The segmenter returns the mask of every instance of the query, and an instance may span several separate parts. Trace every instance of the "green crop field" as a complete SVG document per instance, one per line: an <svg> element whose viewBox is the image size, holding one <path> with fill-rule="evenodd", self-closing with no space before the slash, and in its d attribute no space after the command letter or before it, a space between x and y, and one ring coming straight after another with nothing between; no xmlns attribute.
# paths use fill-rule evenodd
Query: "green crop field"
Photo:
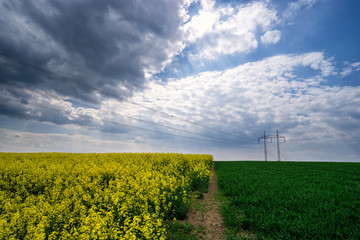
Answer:
<svg viewBox="0 0 360 240"><path fill-rule="evenodd" d="M277 162L216 162L215 167L218 177L217 181L221 192L226 196L223 202L222 211L224 222L227 228L227 239L242 239L248 237L263 239L360 239L360 163L331 163Z"/></svg>

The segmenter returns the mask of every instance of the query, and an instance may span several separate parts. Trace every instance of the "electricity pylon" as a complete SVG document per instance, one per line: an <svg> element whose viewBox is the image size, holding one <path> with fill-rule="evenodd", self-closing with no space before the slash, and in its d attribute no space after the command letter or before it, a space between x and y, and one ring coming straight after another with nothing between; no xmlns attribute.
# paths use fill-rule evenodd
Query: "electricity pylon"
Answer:
<svg viewBox="0 0 360 240"><path fill-rule="evenodd" d="M272 143L272 139L275 138L277 139L277 147L278 161L280 161L280 149L279 138L280 138L284 139L284 143L285 141L285 137L283 136L279 136L278 131L277 129L276 131L276 135L271 135L267 137L270 138L270 139Z"/></svg>
<svg viewBox="0 0 360 240"><path fill-rule="evenodd" d="M263 139L264 143L264 147L265 161L267 161L267 152L266 143L266 139L268 139L268 136L266 136L265 131L264 129L264 136L263 137L259 137L258 140L259 144L260 142L260 140Z"/></svg>

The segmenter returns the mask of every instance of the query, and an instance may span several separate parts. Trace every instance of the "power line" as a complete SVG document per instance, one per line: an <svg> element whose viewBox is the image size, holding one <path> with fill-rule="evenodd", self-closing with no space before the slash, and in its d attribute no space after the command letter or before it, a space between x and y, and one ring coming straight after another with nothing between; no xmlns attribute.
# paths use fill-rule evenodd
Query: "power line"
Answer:
<svg viewBox="0 0 360 240"><path fill-rule="evenodd" d="M128 102L134 105L140 106L147 109L166 115L172 118L176 118L181 121L204 128L221 133L250 140L250 138L246 138L233 133L231 133L218 129L201 124L185 119L179 117L147 106L129 100L119 96L100 89L87 84L84 84L80 82L70 78L50 71L40 67L11 57L0 53L0 56L10 61L14 62L43 73L51 76L56 78L56 77L73 82L74 83L79 86L81 85L91 90L96 91L108 96ZM58 23L67 28L73 28L73 30L77 30L75 32L93 44L103 48L107 48L108 47L94 40L90 37L77 29L75 29L71 26L69 26L63 22L50 16L43 11L26 1L20 0L22 3L40 13L47 18Z"/></svg>
<svg viewBox="0 0 360 240"><path fill-rule="evenodd" d="M281 159L285 159L285 161L289 161L289 160L284 154L285 151L283 147L282 150L280 153ZM277 152L277 147L275 143L273 142L271 142L271 146L272 145L275 152ZM274 158L275 160L276 158L273 154Z"/></svg>
<svg viewBox="0 0 360 240"><path fill-rule="evenodd" d="M192 139L197 140L211 142L216 141L220 141L222 140L212 139L208 139L198 138L187 136L174 134L155 130L151 129L144 128L126 124L99 118L101 121L116 125L118 125L139 130L141 130L151 132L178 137ZM18 99L13 99L6 97L0 96L0 98L1 98L7 101L10 101L22 104L24 104L41 108L52 110L59 112L70 113L69 111L43 105L26 102L17 100ZM77 113L77 115L91 119L95 120L99 120L94 117L79 113Z"/></svg>
<svg viewBox="0 0 360 240"><path fill-rule="evenodd" d="M264 131L264 136L258 138L258 142L260 143L260 140L263 140L264 144L264 149L265 161L267 161L267 155L268 151L267 150L266 140L269 139L270 139L272 144L272 138L276 138L277 142L277 151L278 161L282 160L281 159L280 154L280 148L279 139L283 139L285 143L285 137L278 134L278 130L276 130L276 135L266 135L265 130ZM270 151L269 153L272 155L272 154ZM272 145L274 146L273 143Z"/></svg>
<svg viewBox="0 0 360 240"><path fill-rule="evenodd" d="M273 155L273 154L270 150L269 154L271 155L272 159L276 159L275 155Z"/></svg>
<svg viewBox="0 0 360 240"><path fill-rule="evenodd" d="M262 139L264 143L264 149L265 161L267 161L267 152L266 139L268 139L268 135L267 137L264 129L264 136L258 138L258 140L259 144L261 139Z"/></svg>
<svg viewBox="0 0 360 240"><path fill-rule="evenodd" d="M22 0L18 0L23 4L29 7L38 12L42 15L48 19L57 23L61 25L67 29L71 28L73 31L73 33L77 34L84 39L85 39L95 47L98 48L100 47L100 49L109 49L109 46L106 45L101 42L94 40L93 37L90 36L79 29L70 24L71 25L64 23L66 22L60 21L60 20L50 16L40 9L29 2L31 1ZM133 82L130 84L132 85L140 89L141 89L141 86ZM129 87L124 86L127 88ZM125 85L124 83L123 86Z"/></svg>
<svg viewBox="0 0 360 240"><path fill-rule="evenodd" d="M204 134L202 134L186 130L173 127L154 122L134 117L123 114L117 112L104 109L100 109L102 111L114 114L121 116L141 122L143 122L155 125L169 129L187 133L204 137L221 140L229 142L239 143L236 141L229 139L221 138ZM42 91L36 90L26 87L0 80L0 83L6 85L10 87L17 88L30 91L35 93L38 94L52 98L63 101L67 101L67 99L52 94L46 93ZM97 107L89 104L76 101L74 100L70 100L74 103L88 107L97 109Z"/></svg>
<svg viewBox="0 0 360 240"><path fill-rule="evenodd" d="M292 161L294 159L288 157L290 156L291 156L288 150L288 145L286 144L284 144L283 150L281 154L282 154L284 151L286 155L284 156L287 156L285 159L289 161Z"/></svg>
<svg viewBox="0 0 360 240"><path fill-rule="evenodd" d="M76 29L71 25L66 24L59 20L51 17L41 10L36 7L32 4L31 4L27 1L20 0L22 3L31 8L39 12L44 16L49 19L58 23L67 29L68 28L72 28L78 34L83 37L83 38L88 40L88 41L94 45L105 48L106 46L96 41L89 37L85 34L80 31L77 30L79 29Z"/></svg>
<svg viewBox="0 0 360 240"><path fill-rule="evenodd" d="M281 159L285 159L285 161L289 161L289 160L285 154L284 155L285 149L285 144L284 144L281 152L280 153ZM273 145L275 150L277 151L277 147L274 142L273 144L272 142L272 146Z"/></svg>
<svg viewBox="0 0 360 240"><path fill-rule="evenodd" d="M270 135L269 137L271 140L271 142L273 138L276 138L277 140L277 149L278 161L280 161L281 160L280 155L280 148L279 139L283 139L285 143L285 137L283 136L279 136L278 131L277 129L276 131L276 135Z"/></svg>
<svg viewBox="0 0 360 240"><path fill-rule="evenodd" d="M60 20L50 16L40 9L33 5L30 1L24 0L18 0L23 4L29 7L38 12L42 15L48 19L57 23L61 25L67 29L71 28L73 31L73 33L77 34L84 39L85 39L94 46L101 49L109 49L109 46L104 44L100 41L100 42L93 39L94 38L90 36L79 29L70 24L71 25L64 23L66 22L60 21ZM132 81L131 85L135 86L140 89L141 87L133 82Z"/></svg>
<svg viewBox="0 0 360 240"><path fill-rule="evenodd" d="M277 150L276 145L271 141L270 140L271 145L273 148L274 152L278 151ZM276 157L273 158L276 159Z"/></svg>
<svg viewBox="0 0 360 240"><path fill-rule="evenodd" d="M1 24L2 26L2 30L6 29L8 31L13 33L14 34L19 35L21 32L15 30L11 28L9 24ZM36 41L32 38L26 34L21 35L31 41L32 41L32 43L37 45L43 48L44 48L44 45L38 41ZM56 52L56 53L64 58L66 58L67 62L69 60L69 56L63 53L57 49L55 48L51 48L51 51ZM85 66L77 61L73 61L75 62L71 62L71 66L76 65L81 68ZM3 23L5 22L3 21L2 21Z"/></svg>
<svg viewBox="0 0 360 240"><path fill-rule="evenodd" d="M274 142L268 142L267 147L267 154L270 155L270 159L268 156L268 159L272 160L274 159L275 161L276 157L273 153L274 151L273 152L274 148L276 152L276 146L272 143ZM267 138L269 136L268 134Z"/></svg>
<svg viewBox="0 0 360 240"><path fill-rule="evenodd" d="M64 59L61 60L67 60L65 61L69 62L69 58L71 58L71 56L65 54L55 48L51 48L51 51L56 52L58 55L63 57ZM82 64L77 61L73 61L72 63L71 61L71 66L77 65L76 66L78 71L83 70L84 66L84 64ZM22 35L27 38L33 42L35 44L44 48L44 45L41 43L28 36L27 34ZM7 24L3 24L4 26L6 29L14 34L19 34L19 32L18 32L13 29L9 27L11 26ZM132 83L132 85L133 85L140 89L140 86L136 84ZM128 87L124 84L122 84L122 86L128 89Z"/></svg>
<svg viewBox="0 0 360 240"><path fill-rule="evenodd" d="M121 100L140 107L168 116L172 118L175 118L181 121L189 123L198 126L225 134L233 136L240 137L244 139L248 139L248 138L224 131L210 127L185 119L176 116L160 110L155 109L133 101L127 99L118 95L111 93L88 84L82 83L76 80L48 70L33 64L25 62L21 60L14 58L0 52L0 57L1 57L7 60L23 66L39 72L57 80L64 80L69 81L75 84L80 87L84 87L90 90L95 91L110 97Z"/></svg>
<svg viewBox="0 0 360 240"><path fill-rule="evenodd" d="M281 158L286 160L284 161L289 161L289 159L288 158L284 156L283 152L279 154L283 157Z"/></svg>

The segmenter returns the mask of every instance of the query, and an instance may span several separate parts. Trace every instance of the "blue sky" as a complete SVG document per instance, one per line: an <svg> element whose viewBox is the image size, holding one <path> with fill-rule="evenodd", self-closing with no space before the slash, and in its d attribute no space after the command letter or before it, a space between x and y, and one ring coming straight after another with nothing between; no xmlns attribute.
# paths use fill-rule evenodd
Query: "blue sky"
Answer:
<svg viewBox="0 0 360 240"><path fill-rule="evenodd" d="M263 145L257 142L264 132L273 136L278 128L280 135L286 136L286 142L280 144L282 160L359 161L360 125L360 62L359 1L311 0L278 1L274 0L258 1L172 0L139 2L110 0L105 2L25 0L6 1L0 0L0 84L0 151L21 152L57 151L64 152L159 152L210 153L218 160L263 160ZM268 140L269 160L277 160L276 143Z"/></svg>

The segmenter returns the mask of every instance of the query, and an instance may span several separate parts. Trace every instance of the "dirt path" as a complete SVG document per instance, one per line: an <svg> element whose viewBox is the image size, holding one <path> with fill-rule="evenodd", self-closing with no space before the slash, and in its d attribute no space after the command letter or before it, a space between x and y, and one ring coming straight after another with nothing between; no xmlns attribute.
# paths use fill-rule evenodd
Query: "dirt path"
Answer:
<svg viewBox="0 0 360 240"><path fill-rule="evenodd" d="M218 240L223 239L224 231L225 228L223 224L222 217L220 211L220 204L217 198L218 190L216 182L216 175L214 169L214 163L211 169L214 175L210 180L208 191L209 192L205 193L203 199L195 199L193 204L188 214L188 218L186 221L194 225L197 229L201 229L203 231L199 231L199 237L208 240Z"/></svg>

